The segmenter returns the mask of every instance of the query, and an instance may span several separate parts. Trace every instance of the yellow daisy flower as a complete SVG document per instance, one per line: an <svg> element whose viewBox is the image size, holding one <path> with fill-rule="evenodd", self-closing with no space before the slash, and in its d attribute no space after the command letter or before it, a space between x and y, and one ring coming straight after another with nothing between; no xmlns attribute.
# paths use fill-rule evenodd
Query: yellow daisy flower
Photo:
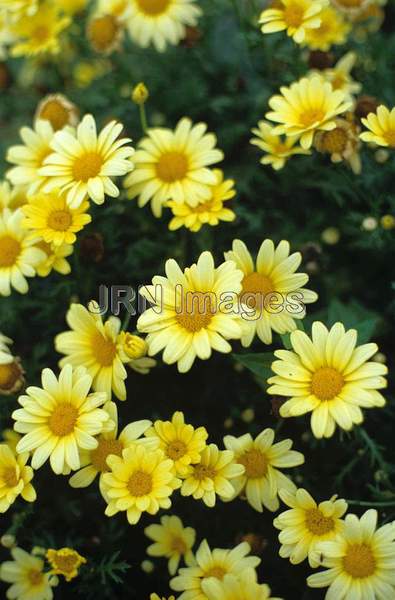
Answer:
<svg viewBox="0 0 395 600"><path fill-rule="evenodd" d="M71 271L71 267L69 263L66 259L72 254L74 249L72 245L63 244L59 246L49 244L42 240L34 243L35 247L42 251L44 255L42 259L39 263L36 268L37 275L41 277L47 277L51 272L53 270L63 275L68 275Z"/></svg>
<svg viewBox="0 0 395 600"><path fill-rule="evenodd" d="M250 434L246 434L238 438L229 435L224 438L225 447L234 453L234 460L245 468L243 473L233 482L234 492L232 499L244 492L250 505L259 512L263 512L263 506L273 512L279 509L278 493L282 488L294 493L296 488L292 481L282 473L279 469L296 467L304 463L304 457L302 453L292 450L292 440L287 439L274 444L274 430L265 428L254 440Z"/></svg>
<svg viewBox="0 0 395 600"><path fill-rule="evenodd" d="M70 548L66 547L58 550L52 549L48 549L46 553L46 557L52 568L50 572L55 575L63 575L68 583L77 576L80 566L87 563L87 560L76 551Z"/></svg>
<svg viewBox="0 0 395 600"><path fill-rule="evenodd" d="M5 513L20 494L26 502L34 502L36 499L36 493L31 483L33 476L33 469L26 464L30 454L26 453L16 455L12 449L6 444L0 444L0 513Z"/></svg>
<svg viewBox="0 0 395 600"><path fill-rule="evenodd" d="M56 247L64 244L74 244L77 238L75 234L83 229L85 225L91 222L91 216L86 212L89 208L89 202L84 202L77 208L71 208L67 203L65 198L55 191L50 194L46 194L40 193L30 198L29 203L22 207L25 218L22 224L25 229L29 229L33 236L37 235L49 244L53 243Z"/></svg>
<svg viewBox="0 0 395 600"><path fill-rule="evenodd" d="M315 131L321 130L329 131L335 127L335 117L351 108L351 102L347 101L345 93L340 90L333 90L332 85L320 76L314 76L310 78L303 78L287 87L280 87L281 95L275 95L268 101L272 111L266 114L267 119L280 123L273 130L273 134L285 134L292 137L299 136L302 148L307 149L311 147Z"/></svg>
<svg viewBox="0 0 395 600"><path fill-rule="evenodd" d="M340 117L336 119L336 128L330 131L325 132L321 131L317 133L314 139L314 146L320 152L326 153L331 155L331 161L336 164L343 161L347 162L355 174L360 174L362 170L362 165L359 153L361 143L359 139L360 128L353 120L352 114L347 113L345 118Z"/></svg>
<svg viewBox="0 0 395 600"><path fill-rule="evenodd" d="M181 411L176 411L173 415L171 421L164 421L158 420L154 422L153 426L144 433L150 439L157 440L159 444L160 449L165 453L166 457L173 461L177 475L181 477L187 474L189 465L201 462L201 453L206 446L206 441L208 437L208 433L204 427L200 427L196 429L191 424L185 424L184 415Z"/></svg>
<svg viewBox="0 0 395 600"><path fill-rule="evenodd" d="M250 140L250 143L258 147L266 153L259 161L264 165L271 165L274 170L278 170L282 169L289 158L297 154L308 155L312 153L310 151L302 148L297 144L298 140L296 137L292 137L284 138L273 133L274 127L263 120L258 122L258 127L251 130L257 136Z"/></svg>
<svg viewBox="0 0 395 600"><path fill-rule="evenodd" d="M348 35L351 29L350 24L344 19L340 13L330 6L326 6L319 14L321 22L318 28L311 28L306 30L305 43L309 48L311 50L320 50L325 52L329 51L332 45L341 45L346 43Z"/></svg>
<svg viewBox="0 0 395 600"><path fill-rule="evenodd" d="M360 518L353 514L348 514L345 518L343 533L335 541L323 542L319 545L319 550L323 555L322 565L328 569L312 575L307 580L308 586L314 588L329 588L325 596L326 600L334 598L338 600L347 600L353 598L377 598L389 600L395 597L395 580L394 576L395 564L395 526L393 522L377 528L377 511L370 509Z"/></svg>
<svg viewBox="0 0 395 600"><path fill-rule="evenodd" d="M310 494L303 488L299 488L294 494L282 489L279 494L282 500L291 509L283 512L273 521L274 526L280 530L279 539L281 546L279 553L282 558L288 558L292 564L298 564L308 558L311 568L317 568L320 564L320 556L316 545L321 542L334 540L343 530L343 522L341 518L346 512L348 507L345 500L339 499L335 495L330 499L317 504Z"/></svg>
<svg viewBox="0 0 395 600"><path fill-rule="evenodd" d="M390 111L386 106L380 105L375 113L370 113L367 117L362 119L362 124L370 131L364 131L359 138L365 142L374 143L380 146L395 148L395 107Z"/></svg>
<svg viewBox="0 0 395 600"><path fill-rule="evenodd" d="M196 500L202 500L207 507L215 507L217 494L223 500L231 499L235 494L235 489L233 485L234 480L241 477L245 470L243 464L237 464L234 459L234 452L227 450L220 451L216 444L210 444L204 448L201 454L201 459L199 463L190 466L187 474L185 475L181 490L182 496L191 496Z"/></svg>
<svg viewBox="0 0 395 600"><path fill-rule="evenodd" d="M213 578L220 581L228 574L234 575L238 578L248 569L254 569L260 564L261 560L255 556L249 556L250 548L249 544L244 542L231 549L224 549L216 548L211 550L206 540L203 540L195 554L195 564L189 567L179 569L178 575L170 581L170 586L173 591L182 592L178 597L178 600L208 600L203 588L206 582Z"/></svg>
<svg viewBox="0 0 395 600"><path fill-rule="evenodd" d="M282 599L272 597L270 589L266 584L258 584L255 571L252 569L247 569L238 576L231 574L224 575L223 579L215 578L206 579L202 584L202 588L208 600L280 600Z"/></svg>
<svg viewBox="0 0 395 600"><path fill-rule="evenodd" d="M316 293L303 287L309 280L308 275L303 273L295 273L302 260L302 255L298 252L290 254L290 244L286 241L281 241L276 248L272 240L266 239L261 244L255 264L245 244L240 240L233 240L232 250L224 254L226 261L233 261L239 270L243 272L242 288L240 294L240 301L251 309L251 315L246 315L243 334L241 340L244 347L250 346L255 335L265 344L272 344L272 331L282 334L297 329L295 319L299 320L305 317L306 312L305 304L315 302L318 297Z"/></svg>
<svg viewBox="0 0 395 600"><path fill-rule="evenodd" d="M280 0L281 8L270 8L262 12L258 21L262 26L261 30L263 34L276 32L286 30L288 36L292 37L295 42L299 44L304 41L308 30L318 28L321 22L320 17L324 2L313 0Z"/></svg>
<svg viewBox="0 0 395 600"><path fill-rule="evenodd" d="M11 287L15 288L20 294L26 294L28 290L28 284L25 277L33 277L37 266L44 257L43 252L37 248L33 246L33 242L28 233L22 226L23 215L20 208L13 212L6 209L0 216L0 295L8 297L11 293Z"/></svg>
<svg viewBox="0 0 395 600"><path fill-rule="evenodd" d="M161 216L163 205L169 200L181 204L186 203L192 206L209 201L212 196L212 186L217 184L217 178L213 170L207 167L224 159L223 152L216 148L217 139L214 134L206 133L207 126L203 123L193 124L189 118L184 118L179 121L174 131L166 128L152 128L147 130L147 136L141 140L134 157L135 169L125 180L128 198L132 199L138 196L138 206L143 207L150 201L153 214L157 217Z"/></svg>
<svg viewBox="0 0 395 600"><path fill-rule="evenodd" d="M57 9L46 3L39 5L39 9L35 14L23 16L11 27L11 31L20 39L11 47L11 55L15 57L22 56L34 56L46 53L57 54L60 50L60 44L59 35L71 24L71 19L66 16L60 17Z"/></svg>
<svg viewBox="0 0 395 600"><path fill-rule="evenodd" d="M119 189L112 181L112 177L124 175L134 167L129 158L134 154L133 148L127 144L132 140L128 138L119 138L123 128L121 124L113 121L107 124L101 132L97 135L96 124L92 115L86 115L78 126L77 130L64 130L56 132L51 143L51 147L54 152L45 158L44 165L39 171L41 175L48 178L44 191L49 192L58 188L66 194L68 204L74 208L78 208L88 196L97 204L103 204L106 195L113 198L119 196Z"/></svg>
<svg viewBox="0 0 395 600"><path fill-rule="evenodd" d="M25 383L25 372L23 368L19 357L10 356L11 361L1 362L0 360L0 395L6 396L15 394L21 390Z"/></svg>
<svg viewBox="0 0 395 600"><path fill-rule="evenodd" d="M326 82L330 83L334 91L340 91L344 93L346 101L352 102L351 107L354 103L354 95L358 94L362 89L362 85L354 80L351 75L351 72L357 60L357 55L353 52L349 52L340 59L333 67L319 71L311 71L307 76L314 77L321 77Z"/></svg>
<svg viewBox="0 0 395 600"><path fill-rule="evenodd" d="M107 13L103 14L99 12L91 18L87 25L86 34L92 48L97 52L106 55L108 55L115 51L120 49L124 31L124 27L121 21L115 15Z"/></svg>
<svg viewBox="0 0 395 600"><path fill-rule="evenodd" d="M52 588L58 584L57 579L49 573L44 572L45 567L44 560L37 556L28 553L17 547L10 550L13 560L4 562L0 565L0 580L12 584L7 591L7 597L17 600L27 599L42 600L53 600L53 594Z"/></svg>
<svg viewBox="0 0 395 600"><path fill-rule="evenodd" d="M67 474L72 470L77 470L81 467L79 450L94 450L98 445L98 441L93 437L105 430L109 430L115 426L110 419L107 412L100 408L106 400L105 393L88 393L93 380L82 366L74 369L68 364L60 372L59 378L48 368L42 371L42 387L28 387L25 395L19 397L18 402L23 407L13 412L12 416L15 421L14 428L18 433L24 434L17 446L17 453L32 452L32 467L37 470L50 458L51 467L56 474Z"/></svg>
<svg viewBox="0 0 395 600"><path fill-rule="evenodd" d="M226 262L215 268L213 256L210 252L203 252L196 263L182 272L175 260L168 260L165 267L167 278L158 276L154 277L151 286L144 286L138 291L154 306L143 313L138 320L137 327L140 332L148 333L146 339L151 357L164 349L163 359L166 364L178 363L178 370L183 373L188 371L197 357L203 360L210 358L212 349L224 353L231 352L231 347L227 340L241 338L243 331L243 321L234 305L235 299L240 292L242 274L232 262ZM159 299L157 286L161 291ZM223 301L226 295L226 307Z"/></svg>
<svg viewBox="0 0 395 600"><path fill-rule="evenodd" d="M126 511L128 521L132 526L139 521L143 512L147 512L152 515L156 514L161 508L168 509L171 505L170 497L175 489L180 488L181 482L175 476L173 461L167 459L161 450L151 450L140 444L122 450L122 457L112 455L108 457L107 463L111 471L103 475L103 491L108 505L105 512L106 516L112 516L121 511Z"/></svg>
<svg viewBox="0 0 395 600"><path fill-rule="evenodd" d="M169 230L173 231L178 229L183 226L193 232L198 232L203 225L207 224L211 226L216 226L221 221L230 222L235 220L236 214L228 208L224 207L224 202L233 198L236 194L233 180L224 180L224 176L222 171L214 168L213 172L216 177L216 184L211 187L211 198L206 201L193 206L185 202L181 204L175 201L169 201L165 204L172 210L174 216L169 225Z"/></svg>
<svg viewBox="0 0 395 600"><path fill-rule="evenodd" d="M98 313L98 306L92 301L87 309L80 304L72 304L66 316L66 320L71 330L57 335L55 342L55 347L58 352L66 355L59 363L61 367L69 363L75 366L85 366L93 380L93 390L105 393L110 400L112 391L119 400L126 400L126 392L125 381L127 374L118 345L118 337L121 327L120 319L112 316L103 323L102 318Z"/></svg>
<svg viewBox="0 0 395 600"><path fill-rule="evenodd" d="M77 107L67 97L62 94L51 94L47 96L38 104L35 115L35 120L42 120L49 121L54 131L57 131L62 129L68 125L73 127L77 126L79 119L79 112Z"/></svg>
<svg viewBox="0 0 395 600"><path fill-rule="evenodd" d="M312 328L312 338L302 331L291 332L291 343L294 351L278 350L274 354L279 360L273 362L271 367L275 375L268 380L271 385L268 390L269 394L292 397L280 407L280 415L285 418L302 415L311 412L311 428L316 438L331 437L334 433L336 425L348 431L356 424L361 424L363 420L362 408L383 407L386 399L377 390L387 387L384 376L387 372L387 366L376 362L368 362L370 357L377 353L378 347L373 342L356 347L358 333L353 329L346 331L342 323L336 323L329 331L322 322L314 322Z"/></svg>
<svg viewBox="0 0 395 600"><path fill-rule="evenodd" d="M192 548L195 542L196 536L196 531L190 527L184 527L180 518L176 516L163 516L159 524L153 524L144 529L144 534L155 543L146 548L148 555L154 557L164 557L168 558L168 568L170 575L175 575L182 557L187 565L192 564L194 559Z"/></svg>
<svg viewBox="0 0 395 600"><path fill-rule="evenodd" d="M166 48L167 44L176 45L185 37L187 26L196 26L198 19L202 13L201 10L194 0L130 0L130 11L128 21L128 28L131 39L141 47L145 48L152 44L158 52L163 52Z"/></svg>

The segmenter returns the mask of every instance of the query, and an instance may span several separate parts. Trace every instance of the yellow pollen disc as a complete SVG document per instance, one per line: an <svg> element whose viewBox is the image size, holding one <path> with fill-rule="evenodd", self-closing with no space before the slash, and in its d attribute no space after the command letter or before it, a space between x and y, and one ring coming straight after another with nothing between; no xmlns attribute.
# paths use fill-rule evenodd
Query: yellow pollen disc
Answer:
<svg viewBox="0 0 395 600"><path fill-rule="evenodd" d="M75 425L78 418L78 410L70 403L65 402L57 405L48 420L48 427L55 436L60 437L65 437L74 431Z"/></svg>
<svg viewBox="0 0 395 600"><path fill-rule="evenodd" d="M92 353L95 359L101 366L108 367L112 365L116 354L116 346L114 342L106 338L99 332L97 332L92 336L91 341L91 347Z"/></svg>
<svg viewBox="0 0 395 600"><path fill-rule="evenodd" d="M127 488L131 495L135 497L139 497L147 495L152 491L152 475L143 471L135 471L131 476L127 484Z"/></svg>
<svg viewBox="0 0 395 600"><path fill-rule="evenodd" d="M51 244L48 243L42 240L41 240L35 244L35 247L39 248L49 256L53 253L52 252Z"/></svg>
<svg viewBox="0 0 395 600"><path fill-rule="evenodd" d="M32 39L37 42L45 42L50 36L50 32L48 28L44 25L41 25L34 29L34 30L31 35Z"/></svg>
<svg viewBox="0 0 395 600"><path fill-rule="evenodd" d="M216 475L216 472L214 468L207 466L199 464L195 466L194 467L194 478L200 481L206 478L214 479Z"/></svg>
<svg viewBox="0 0 395 600"><path fill-rule="evenodd" d="M0 475L0 476L4 481L7 487L9 488L13 488L17 486L19 480L18 479L16 469L15 467L7 467Z"/></svg>
<svg viewBox="0 0 395 600"><path fill-rule="evenodd" d="M101 437L98 441L98 446L90 454L91 462L93 466L97 471L101 472L105 472L110 471L106 461L108 456L111 455L122 456L123 444L118 440L107 440Z"/></svg>
<svg viewBox="0 0 395 600"><path fill-rule="evenodd" d="M179 460L179 459L185 455L187 451L187 447L185 443L183 441L179 440L174 440L174 441L168 444L166 451L167 456L171 459L175 461Z"/></svg>
<svg viewBox="0 0 395 600"><path fill-rule="evenodd" d="M328 367L324 367L316 371L312 377L311 386L311 393L315 395L320 401L329 401L336 397L342 389L344 385L344 380L342 375L335 369Z"/></svg>
<svg viewBox="0 0 395 600"><path fill-rule="evenodd" d="M324 120L325 116L324 110L320 108L312 108L304 110L301 114L299 118L300 124L304 127L309 127Z"/></svg>
<svg viewBox="0 0 395 600"><path fill-rule="evenodd" d="M175 552L179 554L185 554L187 550L187 547L183 539L179 537L174 537L171 542L171 549Z"/></svg>
<svg viewBox="0 0 395 600"><path fill-rule="evenodd" d="M13 266L16 263L21 251L21 244L15 238L8 235L4 235L3 237L0 237L0 268L5 268Z"/></svg>
<svg viewBox="0 0 395 600"><path fill-rule="evenodd" d="M73 176L76 181L88 182L90 178L94 178L99 175L100 171L103 164L103 159L99 154L94 152L90 152L82 155L76 159L73 168Z"/></svg>
<svg viewBox="0 0 395 600"><path fill-rule="evenodd" d="M43 579L43 574L40 570L32 569L28 571L28 578L30 582L33 586L38 586L42 583Z"/></svg>
<svg viewBox="0 0 395 600"><path fill-rule="evenodd" d="M395 130L391 130L386 132L385 132L383 136L386 141L390 147L395 147Z"/></svg>
<svg viewBox="0 0 395 600"><path fill-rule="evenodd" d="M69 120L69 111L62 105L60 101L54 99L46 102L42 107L38 115L38 119L48 120L51 124L54 130L57 131L61 129L68 124Z"/></svg>
<svg viewBox="0 0 395 600"><path fill-rule="evenodd" d="M67 231L71 225L73 220L71 214L66 210L57 210L59 211L54 211L49 214L47 222L47 226L52 229L58 231Z"/></svg>
<svg viewBox="0 0 395 600"><path fill-rule="evenodd" d="M261 478L265 476L267 472L268 466L268 462L265 454L260 451L261 450L253 449L246 452L238 459L238 463L242 464L246 468L245 475L248 478Z"/></svg>
<svg viewBox="0 0 395 600"><path fill-rule="evenodd" d="M345 571L354 578L360 578L360 579L368 577L374 574L376 569L376 560L372 551L371 547L366 544L353 544L348 547L347 552L343 559L343 566Z"/></svg>
<svg viewBox="0 0 395 600"><path fill-rule="evenodd" d="M345 130L339 127L338 127L330 131L323 133L323 144L324 150L331 154L336 154L334 153L342 154L346 150L348 138L347 134Z"/></svg>
<svg viewBox="0 0 395 600"><path fill-rule="evenodd" d="M7 390L12 389L18 381L22 375L21 367L15 362L8 364L0 364L0 389Z"/></svg>
<svg viewBox="0 0 395 600"><path fill-rule="evenodd" d="M215 313L215 302L213 299L212 294L203 292L189 292L186 296L181 306L182 310L176 314L176 320L182 327L191 332L197 332L208 327Z"/></svg>
<svg viewBox="0 0 395 600"><path fill-rule="evenodd" d="M141 11L145 13L146 15L155 16L159 15L165 12L170 4L171 0L137 0L137 3Z"/></svg>
<svg viewBox="0 0 395 600"><path fill-rule="evenodd" d="M77 557L73 554L66 554L68 555L57 553L56 557L55 557L53 562L56 564L56 568L64 573L71 573L75 569L79 562Z"/></svg>
<svg viewBox="0 0 395 600"><path fill-rule="evenodd" d="M334 521L331 517L325 517L322 512L317 508L306 511L306 526L308 530L312 533L317 536L322 536L334 530L335 526Z"/></svg>
<svg viewBox="0 0 395 600"><path fill-rule="evenodd" d="M156 170L158 178L165 182L170 183L184 179L188 171L189 166L187 157L183 154L178 152L168 152L161 156L156 166Z"/></svg>
<svg viewBox="0 0 395 600"><path fill-rule="evenodd" d="M227 572L223 567L217 566L216 566L207 571L204 576L206 578L213 577L219 580L223 580L224 576L228 573Z"/></svg>
<svg viewBox="0 0 395 600"><path fill-rule="evenodd" d="M113 15L103 15L92 20L88 27L88 35L95 48L100 51L105 51L110 48L116 39L119 32L119 28L117 20Z"/></svg>
<svg viewBox="0 0 395 600"><path fill-rule="evenodd" d="M303 23L304 13L304 9L300 6L295 3L287 6L284 11L284 20L287 26L287 27L291 27L298 28Z"/></svg>
<svg viewBox="0 0 395 600"><path fill-rule="evenodd" d="M346 76L339 72L332 78L331 82L332 88L335 90L342 89L345 84L347 81Z"/></svg>
<svg viewBox="0 0 395 600"><path fill-rule="evenodd" d="M256 272L254 272L249 275L245 276L242 282L242 286L241 301L251 308L261 308L263 305L265 295L275 292L272 280L268 277Z"/></svg>

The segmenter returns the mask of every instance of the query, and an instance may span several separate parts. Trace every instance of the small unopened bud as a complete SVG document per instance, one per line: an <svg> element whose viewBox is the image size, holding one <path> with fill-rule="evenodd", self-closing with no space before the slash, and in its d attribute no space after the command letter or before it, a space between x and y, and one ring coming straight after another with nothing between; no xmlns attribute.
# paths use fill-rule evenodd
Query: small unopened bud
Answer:
<svg viewBox="0 0 395 600"><path fill-rule="evenodd" d="M147 344L144 339L136 335L131 334L126 332L121 332L120 337L120 341L123 350L126 355L129 359L134 360L141 358L147 354Z"/></svg>
<svg viewBox="0 0 395 600"><path fill-rule="evenodd" d="M381 352L377 352L372 358L372 361L382 364L384 364L387 362L387 358L385 354Z"/></svg>
<svg viewBox="0 0 395 600"><path fill-rule="evenodd" d="M1 537L0 542L3 547L9 549L13 548L16 544L16 537L10 534L6 534Z"/></svg>
<svg viewBox="0 0 395 600"><path fill-rule="evenodd" d="M249 409L245 409L241 414L241 419L246 423L250 423L254 420L255 416L255 412L253 408L247 408Z"/></svg>
<svg viewBox="0 0 395 600"><path fill-rule="evenodd" d="M387 214L388 215L383 215L380 220L381 225L383 229L388 230L392 230L395 226L395 218L393 215Z"/></svg>
<svg viewBox="0 0 395 600"><path fill-rule="evenodd" d="M340 233L338 229L334 227L329 227L323 231L321 235L321 240L322 238L323 242L329 245L333 245L337 244L340 238Z"/></svg>
<svg viewBox="0 0 395 600"><path fill-rule="evenodd" d="M155 566L153 562L149 560L143 560L141 564L141 568L144 572L148 574L152 573L155 569Z"/></svg>
<svg viewBox="0 0 395 600"><path fill-rule="evenodd" d="M148 99L149 97L149 93L147 88L143 82L141 82L135 86L132 92L132 100L135 104L139 105L143 105Z"/></svg>
<svg viewBox="0 0 395 600"><path fill-rule="evenodd" d="M375 152L374 157L377 163L382 164L384 164L388 160L390 155L387 149L379 149Z"/></svg>
<svg viewBox="0 0 395 600"><path fill-rule="evenodd" d="M227 429L231 429L233 426L234 422L232 418L230 417L228 417L224 422L224 428Z"/></svg>
<svg viewBox="0 0 395 600"><path fill-rule="evenodd" d="M376 229L378 225L377 219L374 217L369 216L365 218L362 223L362 228L366 231L372 231Z"/></svg>

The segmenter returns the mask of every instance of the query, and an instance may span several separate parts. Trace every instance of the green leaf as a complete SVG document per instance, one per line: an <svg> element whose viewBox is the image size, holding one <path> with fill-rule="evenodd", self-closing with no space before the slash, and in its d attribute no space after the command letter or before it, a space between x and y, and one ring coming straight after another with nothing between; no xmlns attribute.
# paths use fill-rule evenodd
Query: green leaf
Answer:
<svg viewBox="0 0 395 600"><path fill-rule="evenodd" d="M337 322L343 323L346 329L355 328L358 333L358 342L359 344L368 342L372 337L378 324L379 320L378 316L374 313L366 309L357 302L354 301L348 304L345 304L335 298L330 304L328 311L328 325L331 326Z"/></svg>
<svg viewBox="0 0 395 600"><path fill-rule="evenodd" d="M249 354L233 354L233 358L261 379L266 379L272 375L271 365L275 358L273 353L251 353Z"/></svg>

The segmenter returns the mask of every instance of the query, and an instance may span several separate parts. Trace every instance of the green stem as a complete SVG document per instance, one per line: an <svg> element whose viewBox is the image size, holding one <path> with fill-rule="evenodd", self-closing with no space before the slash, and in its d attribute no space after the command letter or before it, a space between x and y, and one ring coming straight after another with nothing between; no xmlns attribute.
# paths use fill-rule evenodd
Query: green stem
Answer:
<svg viewBox="0 0 395 600"><path fill-rule="evenodd" d="M146 133L148 128L147 119L146 115L145 104L140 104L139 106L140 120L142 128L144 133Z"/></svg>
<svg viewBox="0 0 395 600"><path fill-rule="evenodd" d="M127 331L132 316L131 312L127 311L127 314L126 314L122 324L122 331Z"/></svg>

